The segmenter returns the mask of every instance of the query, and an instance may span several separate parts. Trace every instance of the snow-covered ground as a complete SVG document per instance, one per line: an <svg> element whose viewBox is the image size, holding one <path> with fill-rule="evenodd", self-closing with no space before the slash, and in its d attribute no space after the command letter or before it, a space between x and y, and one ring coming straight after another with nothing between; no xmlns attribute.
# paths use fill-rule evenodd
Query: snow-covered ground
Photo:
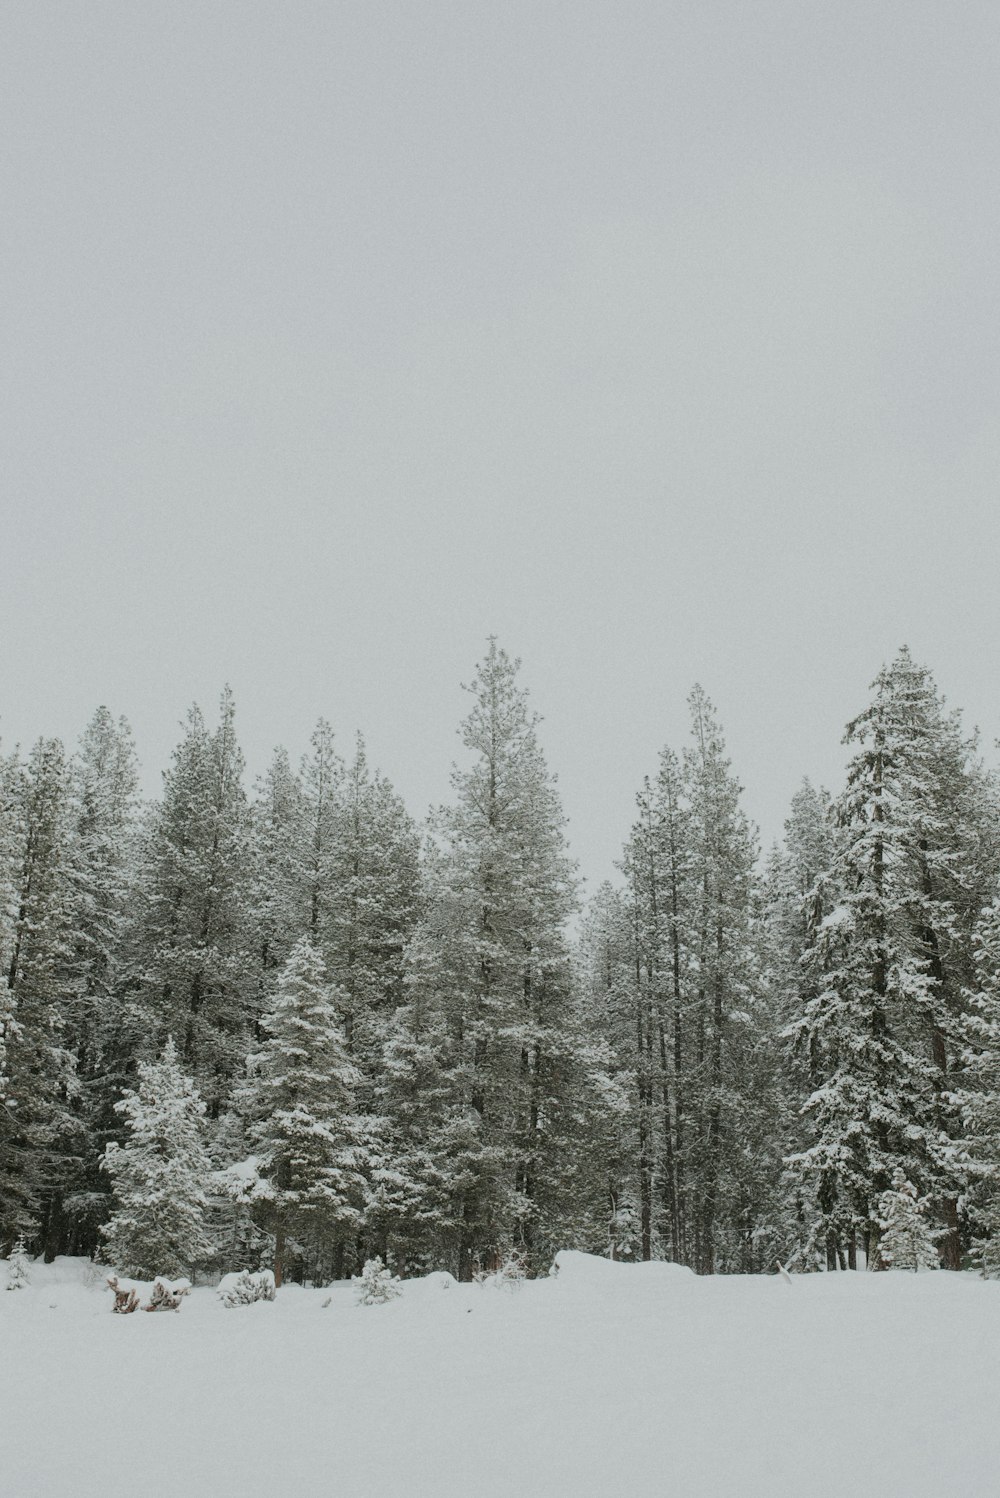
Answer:
<svg viewBox="0 0 1000 1498"><path fill-rule="evenodd" d="M889 1498L996 1498L1000 1482L1000 1285L946 1273L700 1279L674 1265L623 1266L565 1253L557 1276L511 1289L457 1285L440 1275L407 1283L399 1301L358 1307L350 1285L327 1291L285 1287L274 1302L226 1310L211 1289L196 1289L178 1313L111 1315L112 1296L92 1267L74 1259L32 1266L30 1287L0 1296L0 1495L4 1498L344 1498L617 1498L635 1494L678 1494L685 1498L820 1498L860 1491Z"/></svg>

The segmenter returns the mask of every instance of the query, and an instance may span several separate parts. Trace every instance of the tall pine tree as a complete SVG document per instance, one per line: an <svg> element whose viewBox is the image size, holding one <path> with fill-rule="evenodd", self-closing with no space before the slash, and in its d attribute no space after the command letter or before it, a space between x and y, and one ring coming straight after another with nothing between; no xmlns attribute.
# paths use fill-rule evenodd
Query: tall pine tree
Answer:
<svg viewBox="0 0 1000 1498"><path fill-rule="evenodd" d="M858 745L836 810L844 835L831 872L841 900L822 922L811 954L815 995L807 1001L799 1024L821 1076L805 1107L812 1143L795 1158L798 1171L813 1182L820 1206L818 1230L828 1242L846 1243L849 1263L855 1263L859 1237L876 1263L880 1221L878 1204L896 1169L934 1203L945 1267L960 1267L962 1239L957 1205L969 1181L956 1096L961 1084L963 994L972 972L972 935L977 914L995 882L995 811L973 744L962 735L958 715L946 714L929 674L904 651L875 679L871 704L847 727L846 742Z"/></svg>

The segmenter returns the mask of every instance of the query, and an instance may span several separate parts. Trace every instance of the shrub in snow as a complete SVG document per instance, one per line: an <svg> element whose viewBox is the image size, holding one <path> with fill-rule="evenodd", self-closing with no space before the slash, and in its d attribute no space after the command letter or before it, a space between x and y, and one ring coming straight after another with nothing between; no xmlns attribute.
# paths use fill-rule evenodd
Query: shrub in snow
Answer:
<svg viewBox="0 0 1000 1498"><path fill-rule="evenodd" d="M273 1301L276 1297L276 1291L274 1275L269 1269L256 1272L244 1271L226 1274L220 1282L217 1292L225 1307L232 1308L251 1304L260 1301Z"/></svg>
<svg viewBox="0 0 1000 1498"><path fill-rule="evenodd" d="M474 1282L480 1285L492 1285L497 1288L517 1289L526 1278L527 1270L523 1255L517 1250L510 1250L493 1270L479 1269L473 1273Z"/></svg>
<svg viewBox="0 0 1000 1498"><path fill-rule="evenodd" d="M892 1185L879 1199L879 1219L882 1232L878 1246L880 1267L917 1271L922 1268L935 1269L939 1267L939 1257L924 1215L924 1203L918 1200L916 1189L898 1166L894 1171Z"/></svg>
<svg viewBox="0 0 1000 1498"><path fill-rule="evenodd" d="M401 1283L383 1263L380 1256L366 1262L357 1283L357 1302L362 1305L368 1305L385 1303L398 1297L401 1293Z"/></svg>
<svg viewBox="0 0 1000 1498"><path fill-rule="evenodd" d="M139 1307L140 1299L137 1289L126 1281L120 1281L116 1275L109 1275L106 1281L114 1296L113 1314L128 1314L133 1312Z"/></svg>
<svg viewBox="0 0 1000 1498"><path fill-rule="evenodd" d="M143 1309L150 1312L179 1310L182 1298L189 1294L192 1287L187 1277L173 1280L158 1276L153 1282L149 1301Z"/></svg>
<svg viewBox="0 0 1000 1498"><path fill-rule="evenodd" d="M8 1280L6 1289L11 1291L21 1289L30 1282L30 1276L28 1270L29 1261L25 1249L24 1234L18 1236L10 1255Z"/></svg>

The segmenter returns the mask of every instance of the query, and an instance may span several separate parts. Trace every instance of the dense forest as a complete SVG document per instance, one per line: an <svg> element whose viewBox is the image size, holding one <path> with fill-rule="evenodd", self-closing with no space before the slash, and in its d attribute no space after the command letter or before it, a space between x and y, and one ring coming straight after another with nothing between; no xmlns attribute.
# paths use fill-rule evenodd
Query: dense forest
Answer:
<svg viewBox="0 0 1000 1498"><path fill-rule="evenodd" d="M691 693L688 743L663 749L638 792L619 867L582 910L559 800L516 663L492 641L472 683L450 804L418 826L358 740L345 755L323 720L297 768L282 749L250 792L228 690L213 723L192 707L156 802L143 803L129 724L100 707L71 753L55 738L0 757L0 1251L22 1239L36 1254L92 1254L131 1274L214 1273L272 1265L280 1276L318 1281L352 1274L376 1254L403 1275L443 1267L464 1278L516 1255L531 1273L546 1269L559 1248L684 1263L702 1273L883 1267L901 1220L945 1268L1000 1264L1000 791L970 735L905 649L875 678L868 703L845 731L852 758L835 797L805 781L790 806L783 842L761 857L712 703L699 687Z"/></svg>

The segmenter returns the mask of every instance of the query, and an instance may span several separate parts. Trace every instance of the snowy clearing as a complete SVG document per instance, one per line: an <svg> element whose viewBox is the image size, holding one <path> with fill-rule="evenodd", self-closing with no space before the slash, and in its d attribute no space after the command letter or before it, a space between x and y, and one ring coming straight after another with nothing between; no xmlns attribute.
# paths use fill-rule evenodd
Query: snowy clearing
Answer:
<svg viewBox="0 0 1000 1498"><path fill-rule="evenodd" d="M213 1289L197 1288L174 1314L113 1316L111 1294L92 1265L70 1258L31 1266L28 1287L0 1295L0 1492L4 1498L257 1498L431 1498L585 1498L641 1491L697 1498L823 1498L855 1489L909 1498L996 1495L1000 1468L1000 1285L956 1274L852 1274L701 1279L671 1264L625 1265L563 1253L558 1276L511 1289L458 1285L442 1274L406 1283L399 1300L360 1307L350 1283L316 1291L286 1286L274 1301L226 1310Z"/></svg>

